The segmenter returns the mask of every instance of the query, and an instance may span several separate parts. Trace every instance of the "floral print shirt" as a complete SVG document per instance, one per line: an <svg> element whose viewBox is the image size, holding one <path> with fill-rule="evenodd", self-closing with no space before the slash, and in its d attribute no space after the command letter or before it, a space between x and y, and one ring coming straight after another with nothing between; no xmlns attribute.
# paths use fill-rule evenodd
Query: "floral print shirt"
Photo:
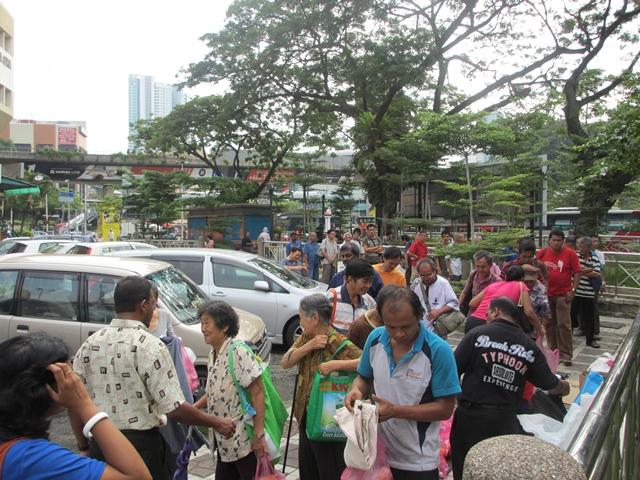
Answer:
<svg viewBox="0 0 640 480"><path fill-rule="evenodd" d="M206 390L208 412L213 415L234 420L236 429L234 435L228 439L216 432L210 430L210 440L213 433L216 442L210 441L213 455L216 443L223 462L232 462L243 458L251 452L250 438L244 424L244 413L240 397L233 382L229 365L229 349L232 348L235 375L239 384L246 389L263 374L263 367L252 354L240 346L233 345L240 342L229 337L225 342L217 356L212 348L209 357Z"/></svg>

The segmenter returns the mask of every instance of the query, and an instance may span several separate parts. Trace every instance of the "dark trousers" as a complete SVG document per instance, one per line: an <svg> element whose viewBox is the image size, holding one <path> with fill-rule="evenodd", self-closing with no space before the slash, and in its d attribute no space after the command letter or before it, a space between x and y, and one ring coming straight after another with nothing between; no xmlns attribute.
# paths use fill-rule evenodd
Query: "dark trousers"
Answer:
<svg viewBox="0 0 640 480"><path fill-rule="evenodd" d="M299 428L299 442L298 459L300 478L304 480L339 480L344 469L346 468L343 455L344 454L345 442L322 442L309 440L306 434L306 414Z"/></svg>
<svg viewBox="0 0 640 480"><path fill-rule="evenodd" d="M594 301L594 334L596 335L600 335L600 325L599 304L599 296L600 292L596 292L595 298Z"/></svg>
<svg viewBox="0 0 640 480"><path fill-rule="evenodd" d="M596 312L595 307L595 299L591 298L576 296L573 301L573 305L576 310L576 313L579 319L579 322L586 338L586 344L590 346L593 341L593 338L595 334L595 316Z"/></svg>
<svg viewBox="0 0 640 480"><path fill-rule="evenodd" d="M153 480L171 480L175 467L175 458L171 453L165 441L157 428L147 430L121 430L122 434L126 437L140 455L150 472ZM95 459L105 461L104 455L95 441L91 438L90 445L89 456Z"/></svg>
<svg viewBox="0 0 640 480"><path fill-rule="evenodd" d="M481 326L486 324L486 321L472 316L469 316L466 321L465 326L464 332L465 334L469 332L471 330L476 327Z"/></svg>
<svg viewBox="0 0 640 480"><path fill-rule="evenodd" d="M465 406L461 404L455 410L450 437L453 473L455 480L461 480L463 475L463 469L465 458L472 447L483 440L497 436L524 433L517 419L515 410L502 409L479 406Z"/></svg>
<svg viewBox="0 0 640 480"><path fill-rule="evenodd" d="M391 467L391 470L394 480L439 480L439 474L438 469L431 470L427 471L421 471L417 472L398 469Z"/></svg>
<svg viewBox="0 0 640 480"><path fill-rule="evenodd" d="M255 455L252 451L250 454L236 461L230 462L223 462L220 457L219 452L217 455L217 460L215 476L216 480L252 480L256 474L257 460Z"/></svg>

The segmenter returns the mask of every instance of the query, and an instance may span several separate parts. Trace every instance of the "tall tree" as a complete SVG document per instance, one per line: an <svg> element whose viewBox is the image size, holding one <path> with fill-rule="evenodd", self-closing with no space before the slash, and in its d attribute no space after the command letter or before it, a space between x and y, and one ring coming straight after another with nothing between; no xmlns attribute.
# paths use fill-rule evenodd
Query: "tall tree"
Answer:
<svg viewBox="0 0 640 480"><path fill-rule="evenodd" d="M303 196L302 200L303 212L303 231L312 230L313 227L309 216L308 203L308 197L313 185L326 182L328 168L321 164L320 157L326 152L320 151L315 152L295 153L290 158L288 163L296 172L292 178L292 182L299 185L302 189Z"/></svg>
<svg viewBox="0 0 640 480"><path fill-rule="evenodd" d="M284 99L299 106L307 114L301 121L314 123L309 129L313 133L340 128L348 130L357 149L356 167L363 176L371 199L382 217L393 213L399 193L399 188L380 188L376 180L394 172L378 153L385 143L411 130L418 99L428 100L434 112L459 113L482 102L486 110L493 110L523 98L536 86L550 64L561 55L571 55L583 51L552 42L552 34L545 29L545 14L553 2L542 0L468 0L461 2L446 0L330 0L319 2L312 0L236 0L229 9L226 24L221 31L203 36L211 51L204 60L189 67L188 84L226 82L230 90L250 104L257 105ZM468 94L453 87L449 79L460 72L473 79L472 89Z"/></svg>

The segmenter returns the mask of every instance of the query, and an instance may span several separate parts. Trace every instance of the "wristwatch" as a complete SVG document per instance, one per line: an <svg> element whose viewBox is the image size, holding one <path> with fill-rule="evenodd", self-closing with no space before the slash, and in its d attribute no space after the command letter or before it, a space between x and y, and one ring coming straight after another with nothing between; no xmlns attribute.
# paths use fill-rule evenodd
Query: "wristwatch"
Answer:
<svg viewBox="0 0 640 480"><path fill-rule="evenodd" d="M265 432L263 431L261 432L254 432L254 437L260 439L264 438L265 436Z"/></svg>

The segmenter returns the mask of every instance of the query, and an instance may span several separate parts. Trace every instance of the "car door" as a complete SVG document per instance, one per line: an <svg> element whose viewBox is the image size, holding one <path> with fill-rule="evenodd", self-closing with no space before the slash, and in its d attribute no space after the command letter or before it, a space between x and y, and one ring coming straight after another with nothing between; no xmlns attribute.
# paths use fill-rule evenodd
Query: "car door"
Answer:
<svg viewBox="0 0 640 480"><path fill-rule="evenodd" d="M18 280L19 270L6 270L4 271L0 271L0 342L8 339L13 336L10 332L10 325L12 317L13 306L14 302L15 290Z"/></svg>
<svg viewBox="0 0 640 480"><path fill-rule="evenodd" d="M80 274L75 272L62 272L31 270L24 270L18 297L16 314L10 321L10 336L21 335L42 331L62 339L74 353L80 345L80 327L79 316Z"/></svg>
<svg viewBox="0 0 640 480"><path fill-rule="evenodd" d="M213 299L223 300L233 306L253 313L261 317L264 322L269 335L273 336L278 333L277 314L277 297L271 292L258 291L254 287L255 281L267 281L263 273L248 266L211 258L212 266L213 284L206 293Z"/></svg>
<svg viewBox="0 0 640 480"><path fill-rule="evenodd" d="M86 304L85 317L86 321L82 322L80 334L81 338L81 343L94 333L110 323L112 319L116 317L115 311L114 294L116 285L121 277L106 274L92 273L85 273L84 278Z"/></svg>

